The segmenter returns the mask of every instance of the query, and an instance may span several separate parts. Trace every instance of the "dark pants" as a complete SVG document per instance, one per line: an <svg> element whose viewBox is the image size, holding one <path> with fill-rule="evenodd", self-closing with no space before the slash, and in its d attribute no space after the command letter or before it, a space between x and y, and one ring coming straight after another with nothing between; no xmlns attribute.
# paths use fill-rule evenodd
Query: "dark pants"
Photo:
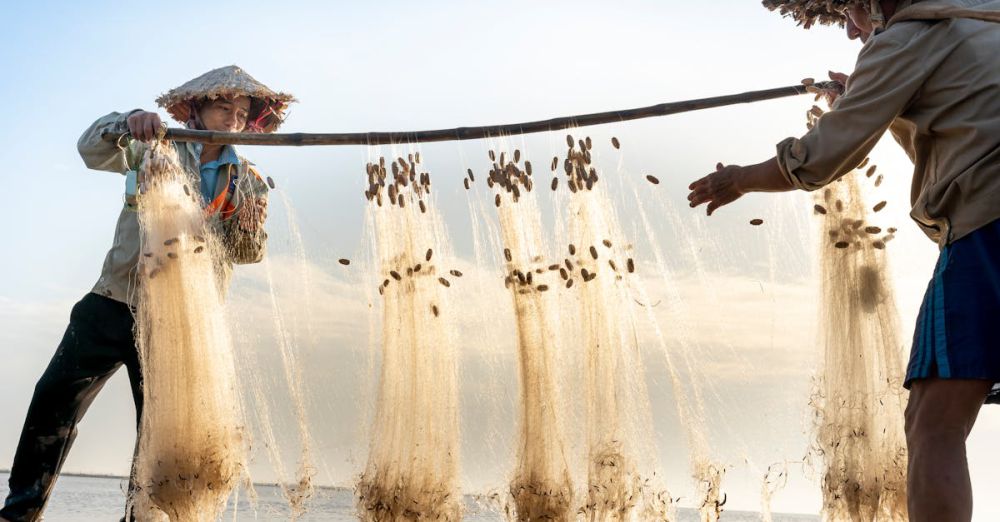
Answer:
<svg viewBox="0 0 1000 522"><path fill-rule="evenodd" d="M134 319L128 305L90 292L73 307L66 332L46 370L38 382L30 404L9 477L9 494L0 515L13 522L38 521L77 433L77 425L107 380L124 364L128 372L138 420L141 416L143 401L138 353L133 333Z"/></svg>

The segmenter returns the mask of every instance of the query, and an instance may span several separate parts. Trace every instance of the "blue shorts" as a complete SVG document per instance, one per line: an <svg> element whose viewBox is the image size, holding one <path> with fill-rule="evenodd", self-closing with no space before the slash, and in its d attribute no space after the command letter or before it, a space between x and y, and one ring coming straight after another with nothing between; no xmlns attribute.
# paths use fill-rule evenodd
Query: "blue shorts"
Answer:
<svg viewBox="0 0 1000 522"><path fill-rule="evenodd" d="M1000 220L997 220L946 246L941 252L919 312L904 386L908 388L914 379L930 378L957 379L981 379L1000 383ZM1000 390L995 386L989 402L1000 398Z"/></svg>

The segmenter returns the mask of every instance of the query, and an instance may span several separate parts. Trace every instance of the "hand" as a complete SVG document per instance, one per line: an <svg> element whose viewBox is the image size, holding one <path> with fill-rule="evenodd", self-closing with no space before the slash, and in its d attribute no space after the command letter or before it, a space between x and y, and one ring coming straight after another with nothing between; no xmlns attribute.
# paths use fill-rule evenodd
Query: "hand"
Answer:
<svg viewBox="0 0 1000 522"><path fill-rule="evenodd" d="M694 208L707 202L707 215L711 215L718 208L736 200L747 192L741 188L739 181L745 174L746 168L735 165L724 166L721 162L716 165L716 171L692 183L688 189L692 191L688 196L690 207Z"/></svg>
<svg viewBox="0 0 1000 522"><path fill-rule="evenodd" d="M843 91L839 91L828 89L823 89L821 92L827 100L828 105L832 106L834 102ZM848 74L830 71L828 72L829 76L831 80L838 82L846 87L849 78Z"/></svg>
<svg viewBox="0 0 1000 522"><path fill-rule="evenodd" d="M267 216L267 198L260 197L253 200L244 202L241 206L236 217L239 228L245 232L254 233L262 226Z"/></svg>
<svg viewBox="0 0 1000 522"><path fill-rule="evenodd" d="M149 141L157 137L157 133L162 129L162 123L157 113L153 112L139 111L130 115L127 119L127 123L129 131L133 138L145 142Z"/></svg>

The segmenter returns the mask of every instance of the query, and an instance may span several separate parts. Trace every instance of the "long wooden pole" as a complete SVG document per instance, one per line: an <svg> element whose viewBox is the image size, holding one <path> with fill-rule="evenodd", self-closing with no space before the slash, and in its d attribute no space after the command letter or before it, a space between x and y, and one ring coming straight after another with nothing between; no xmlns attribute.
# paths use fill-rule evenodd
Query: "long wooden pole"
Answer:
<svg viewBox="0 0 1000 522"><path fill-rule="evenodd" d="M700 99L666 103L640 108L563 117L523 123L418 131L347 133L233 133L172 128L166 129L165 139L177 141L219 144L305 146L310 145L375 145L464 140L551 131L661 116L712 108L788 97L807 93L807 87L801 84L792 86ZM842 90L841 84L834 82L817 82L814 87L824 90ZM110 141L116 140L121 136L106 132L103 138Z"/></svg>

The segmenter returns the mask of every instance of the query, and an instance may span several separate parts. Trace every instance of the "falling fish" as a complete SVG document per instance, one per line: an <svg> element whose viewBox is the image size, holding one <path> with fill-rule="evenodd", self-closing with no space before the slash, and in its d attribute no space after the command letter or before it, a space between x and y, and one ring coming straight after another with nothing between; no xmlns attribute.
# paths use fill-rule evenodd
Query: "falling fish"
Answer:
<svg viewBox="0 0 1000 522"><path fill-rule="evenodd" d="M575 255L576 253L576 248L574 244L569 244L568 246L568 250L570 255Z"/></svg>
<svg viewBox="0 0 1000 522"><path fill-rule="evenodd" d="M627 271L630 273L634 273L634 261L632 258L628 258L627 261Z"/></svg>
<svg viewBox="0 0 1000 522"><path fill-rule="evenodd" d="M438 280L438 282L442 285L446 287L450 287L450 282L446 279L443 277L439 277Z"/></svg>
<svg viewBox="0 0 1000 522"><path fill-rule="evenodd" d="M419 264L414 265L413 270L414 273L420 272L422 268L422 264L421 264L417 263Z"/></svg>
<svg viewBox="0 0 1000 522"><path fill-rule="evenodd" d="M426 213L426 206L423 200L419 200L419 202L418 202L421 213Z"/></svg>
<svg viewBox="0 0 1000 522"><path fill-rule="evenodd" d="M814 210L816 213L824 215L827 214L827 209L821 205L817 204L815 205L814 206Z"/></svg>
<svg viewBox="0 0 1000 522"><path fill-rule="evenodd" d="M877 241L873 241L872 246L877 249L884 249L886 245L885 244L884 242L880 240L875 240Z"/></svg>
<svg viewBox="0 0 1000 522"><path fill-rule="evenodd" d="M498 193L495 197L495 205L496 207L500 207L501 201L500 195Z"/></svg>
<svg viewBox="0 0 1000 522"><path fill-rule="evenodd" d="M463 273L461 271L457 270L450 270L449 273L454 276L457 277L462 277L463 275Z"/></svg>
<svg viewBox="0 0 1000 522"><path fill-rule="evenodd" d="M875 187L879 187L882 184L883 180L883 174L882 176L881 174L876 177L874 184Z"/></svg>
<svg viewBox="0 0 1000 522"><path fill-rule="evenodd" d="M169 246L177 242L178 240L178 238L174 237L176 238L172 238L165 240L163 244L166 246Z"/></svg>
<svg viewBox="0 0 1000 522"><path fill-rule="evenodd" d="M173 252L168 252L167 255L168 258L173 259L177 259L177 254Z"/></svg>
<svg viewBox="0 0 1000 522"><path fill-rule="evenodd" d="M872 165L866 172L866 177L871 177L876 171L877 165Z"/></svg>
<svg viewBox="0 0 1000 522"><path fill-rule="evenodd" d="M507 262L511 262L512 260L512 256L510 251L509 248L504 248L504 256Z"/></svg>
<svg viewBox="0 0 1000 522"><path fill-rule="evenodd" d="M204 250L204 246L197 246L193 251L193 253L200 253Z"/></svg>
<svg viewBox="0 0 1000 522"><path fill-rule="evenodd" d="M877 234L881 233L881 228L876 226L870 226L865 228L865 232L869 234Z"/></svg>
<svg viewBox="0 0 1000 522"><path fill-rule="evenodd" d="M390 273L391 277L396 280L399 281L402 279L400 274L394 270L393 269Z"/></svg>
<svg viewBox="0 0 1000 522"><path fill-rule="evenodd" d="M609 240L605 239L601 242L603 243L605 247L610 248L612 247L612 242Z"/></svg>
<svg viewBox="0 0 1000 522"><path fill-rule="evenodd" d="M887 201L881 201L873 207L873 212L878 212L882 210L887 205Z"/></svg>
<svg viewBox="0 0 1000 522"><path fill-rule="evenodd" d="M598 253L595 247L590 245L589 250L589 251L591 255L595 260L598 259Z"/></svg>
<svg viewBox="0 0 1000 522"><path fill-rule="evenodd" d="M547 291L550 288L546 285L542 284L543 285L538 285L537 288L538 291L543 292Z"/></svg>
<svg viewBox="0 0 1000 522"><path fill-rule="evenodd" d="M337 261L342 265L346 266L350 265L350 260L345 258L342 258Z"/></svg>
<svg viewBox="0 0 1000 522"><path fill-rule="evenodd" d="M425 257L425 261L430 261L433 254L433 253L432 249L428 249L426 252Z"/></svg>
<svg viewBox="0 0 1000 522"><path fill-rule="evenodd" d="M438 317L439 315L439 311L437 306L436 305L432 305L431 308L432 312L435 317Z"/></svg>
<svg viewBox="0 0 1000 522"><path fill-rule="evenodd" d="M611 141L612 144L615 149L620 149L620 143L617 137L613 137L612 136Z"/></svg>
<svg viewBox="0 0 1000 522"><path fill-rule="evenodd" d="M558 177L554 177L552 180L551 185L551 190L555 191L556 189L557 191L558 183Z"/></svg>
<svg viewBox="0 0 1000 522"><path fill-rule="evenodd" d="M845 249L849 247L849 243L845 241L839 241L834 244L835 248L841 249Z"/></svg>
<svg viewBox="0 0 1000 522"><path fill-rule="evenodd" d="M276 188L275 182L271 176L267 176L266 180L269 187L272 190Z"/></svg>
<svg viewBox="0 0 1000 522"><path fill-rule="evenodd" d="M467 190L471 189L470 188L470 185L468 177L463 179L464 188Z"/></svg>
<svg viewBox="0 0 1000 522"><path fill-rule="evenodd" d="M653 185L659 184L659 180L655 176L649 175L647 175L646 178L650 183L655 184Z"/></svg>
<svg viewBox="0 0 1000 522"><path fill-rule="evenodd" d="M574 146L574 139L571 134L570 136L569 133L566 137L566 141L568 146L572 149Z"/></svg>
<svg viewBox="0 0 1000 522"><path fill-rule="evenodd" d="M568 279L565 286L567 289L572 287L574 283L574 280L572 279Z"/></svg>

